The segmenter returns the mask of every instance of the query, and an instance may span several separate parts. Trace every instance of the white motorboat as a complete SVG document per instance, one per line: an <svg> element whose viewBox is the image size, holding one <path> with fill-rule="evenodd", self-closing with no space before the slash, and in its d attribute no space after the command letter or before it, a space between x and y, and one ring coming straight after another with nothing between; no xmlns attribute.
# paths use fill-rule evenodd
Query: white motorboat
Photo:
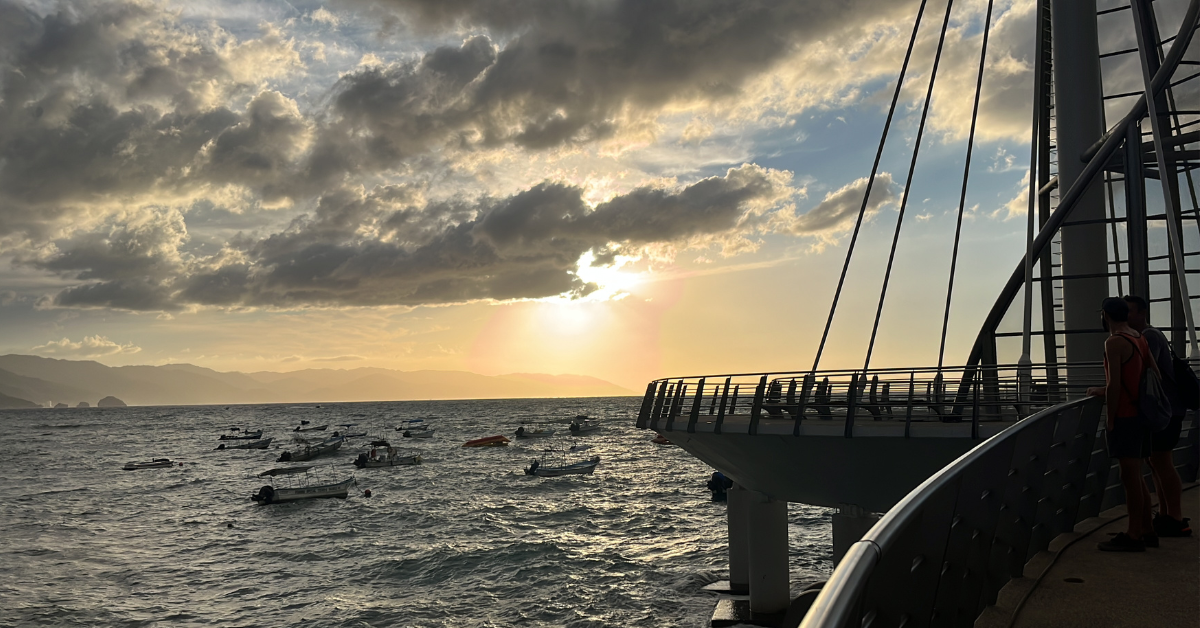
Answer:
<svg viewBox="0 0 1200 628"><path fill-rule="evenodd" d="M338 482L330 482L310 475L309 471L316 467L310 466L299 466L273 469L260 473L258 477L271 477L273 484L263 486L250 499L263 505L315 498L346 498L350 487L356 484L353 476Z"/></svg>
<svg viewBox="0 0 1200 628"><path fill-rule="evenodd" d="M555 430L543 428L530 428L528 429L524 426L519 426L515 432L516 437L521 438L543 438L551 436L555 433Z"/></svg>
<svg viewBox="0 0 1200 628"><path fill-rule="evenodd" d="M600 425L596 422L591 420L585 415L580 415L575 417L569 426L569 430L573 436L583 435L595 432L600 429Z"/></svg>
<svg viewBox="0 0 1200 628"><path fill-rule="evenodd" d="M132 461L125 464L123 470L129 471L145 469L173 467L177 465L183 467L183 463L176 463L166 458L162 458L144 462L140 462Z"/></svg>
<svg viewBox="0 0 1200 628"><path fill-rule="evenodd" d="M600 461L600 456L594 456L586 460L581 460L573 462L568 458L565 452L547 450L540 460L533 460L530 466L524 469L525 474L541 477L556 477L568 475L591 475Z"/></svg>
<svg viewBox="0 0 1200 628"><path fill-rule="evenodd" d="M403 423L395 429L402 432L402 436L408 438L432 438L435 430L425 423L423 419L412 419L403 421Z"/></svg>
<svg viewBox="0 0 1200 628"><path fill-rule="evenodd" d="M216 450L225 450L238 449L242 450L261 449L267 449L273 440L273 438L268 438L237 444L227 445L224 443L219 444Z"/></svg>
<svg viewBox="0 0 1200 628"><path fill-rule="evenodd" d="M371 468L397 466L403 466L421 464L422 460L420 451L412 448L399 449L392 446L385 440L376 440L371 443L370 451L362 453L353 461L354 465L360 468Z"/></svg>
<svg viewBox="0 0 1200 628"><path fill-rule="evenodd" d="M344 437L333 437L312 445L308 445L294 452L290 451L286 451L278 458L277 462L294 462L311 460L319 456L337 451L345 441Z"/></svg>

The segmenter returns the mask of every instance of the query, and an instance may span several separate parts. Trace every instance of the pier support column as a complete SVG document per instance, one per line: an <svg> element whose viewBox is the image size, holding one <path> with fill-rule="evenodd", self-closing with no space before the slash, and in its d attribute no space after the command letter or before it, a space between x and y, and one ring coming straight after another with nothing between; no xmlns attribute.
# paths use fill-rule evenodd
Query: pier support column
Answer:
<svg viewBox="0 0 1200 628"><path fill-rule="evenodd" d="M750 606L752 617L781 615L786 612L790 603L789 562L787 502L774 499L760 493L750 492L748 502Z"/></svg>
<svg viewBox="0 0 1200 628"><path fill-rule="evenodd" d="M749 532L748 528L750 492L735 483L727 492L727 510L729 553L729 593L737 595L747 595L750 589L749 546Z"/></svg>
<svg viewBox="0 0 1200 628"><path fill-rule="evenodd" d="M832 516L833 550L833 559L835 567L845 555L849 547L861 539L879 519L881 515L866 512L860 506L844 504L839 506L838 511Z"/></svg>

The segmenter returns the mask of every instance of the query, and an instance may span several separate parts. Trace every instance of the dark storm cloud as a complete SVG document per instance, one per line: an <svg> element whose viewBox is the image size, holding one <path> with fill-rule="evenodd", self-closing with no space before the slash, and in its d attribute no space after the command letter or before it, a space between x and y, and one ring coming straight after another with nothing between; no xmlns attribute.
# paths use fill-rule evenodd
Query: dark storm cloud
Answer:
<svg viewBox="0 0 1200 628"><path fill-rule="evenodd" d="M510 145L536 150L609 138L619 131L621 124L654 113L673 101L710 102L736 99L745 81L766 71L809 38L829 38L840 29L861 25L860 15L901 10L881 1L802 3L782 1L746 2L735 0L692 2L665 0L622 0L614 2L535 0L501 2L396 0L370 3L395 10L422 30L485 29L502 46L483 36L474 36L459 47L441 47L414 63L367 69L342 77L332 111L341 121L327 129L310 158L309 176L322 181L363 164L384 169L442 142L464 147Z"/></svg>
<svg viewBox="0 0 1200 628"><path fill-rule="evenodd" d="M727 234L743 229L763 208L774 205L793 192L780 173L748 165L674 191L640 188L590 209L583 201L583 189L549 181L504 199L483 199L473 204L435 203L416 208L404 206L412 192L391 186L366 194L344 190L323 198L314 215L294 222L289 229L245 246L244 257L254 261L212 269L187 277L175 299L180 303L288 307L308 305L421 305L488 299L542 298L566 293L582 295L594 289L574 275L579 258L587 251L601 252L611 244L630 246L655 242L685 243L689 238Z"/></svg>

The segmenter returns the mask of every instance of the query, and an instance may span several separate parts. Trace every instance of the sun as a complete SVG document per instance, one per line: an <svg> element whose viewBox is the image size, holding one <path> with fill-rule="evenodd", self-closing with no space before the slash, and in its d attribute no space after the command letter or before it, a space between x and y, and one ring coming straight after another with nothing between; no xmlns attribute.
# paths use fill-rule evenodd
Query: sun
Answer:
<svg viewBox="0 0 1200 628"><path fill-rule="evenodd" d="M588 250L580 256L575 273L583 282L598 285L598 289L582 298L589 301L601 301L618 300L629 295L633 289L644 281L643 273L629 272L620 269L624 266L641 258L636 256L617 255L611 264L592 266L596 258L592 251Z"/></svg>

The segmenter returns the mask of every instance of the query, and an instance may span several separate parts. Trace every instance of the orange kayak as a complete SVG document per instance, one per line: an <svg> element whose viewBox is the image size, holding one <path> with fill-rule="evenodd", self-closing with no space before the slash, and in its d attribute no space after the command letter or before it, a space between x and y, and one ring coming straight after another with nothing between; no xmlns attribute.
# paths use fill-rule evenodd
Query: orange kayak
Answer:
<svg viewBox="0 0 1200 628"><path fill-rule="evenodd" d="M510 441L508 438L502 435L497 435L471 440L464 443L463 447L477 447L500 446L506 446Z"/></svg>

